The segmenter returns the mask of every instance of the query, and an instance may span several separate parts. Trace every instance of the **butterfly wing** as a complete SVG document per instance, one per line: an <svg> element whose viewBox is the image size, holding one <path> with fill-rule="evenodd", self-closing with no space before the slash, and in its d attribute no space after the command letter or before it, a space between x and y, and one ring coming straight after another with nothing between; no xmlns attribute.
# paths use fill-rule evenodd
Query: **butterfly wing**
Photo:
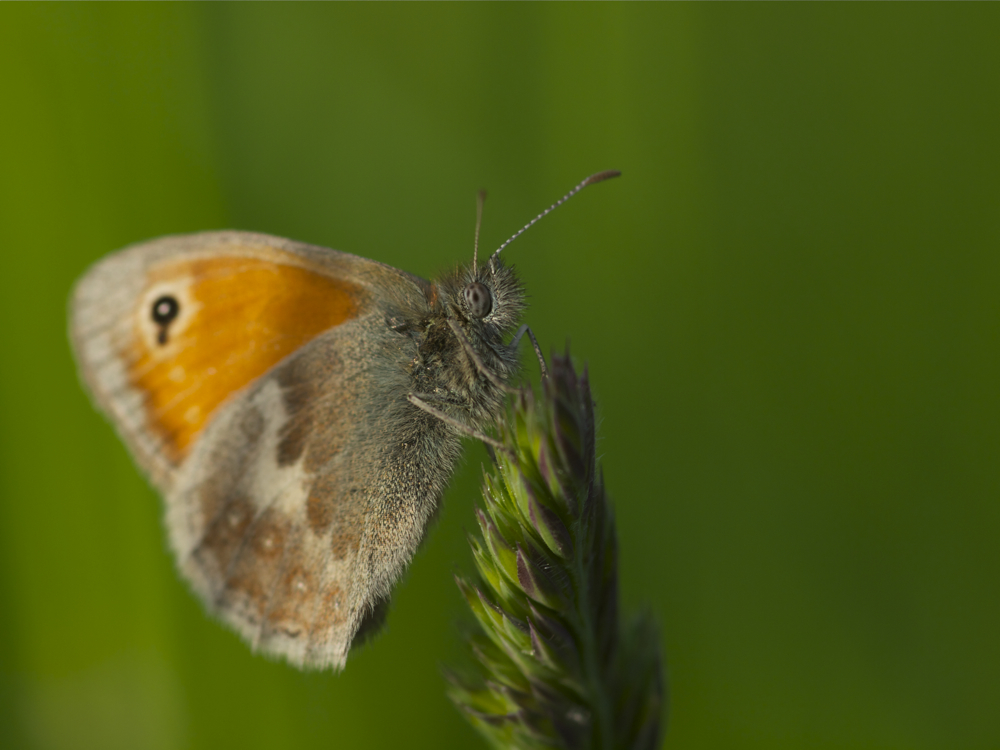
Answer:
<svg viewBox="0 0 1000 750"><path fill-rule="evenodd" d="M387 326L387 320L418 318L427 308L428 283L370 260L268 236L228 232L165 238L129 248L98 262L78 284L71 302L71 337L85 383L167 501L167 526L179 566L211 611L226 620L255 646L305 666L343 665L351 641L385 597L415 548L444 483L439 469L405 478L410 452L429 440L440 454L436 465L447 479L458 440L407 407L407 368L416 352L412 340ZM155 313L165 299L173 300L170 317Z"/></svg>

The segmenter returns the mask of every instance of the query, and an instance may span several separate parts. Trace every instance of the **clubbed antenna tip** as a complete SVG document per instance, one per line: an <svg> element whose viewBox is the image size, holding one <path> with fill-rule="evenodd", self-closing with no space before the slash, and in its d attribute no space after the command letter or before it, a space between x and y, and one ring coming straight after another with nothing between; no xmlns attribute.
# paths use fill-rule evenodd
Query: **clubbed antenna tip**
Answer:
<svg viewBox="0 0 1000 750"><path fill-rule="evenodd" d="M592 175L583 182L582 187L583 187L597 183L602 181L620 176L621 172L617 170L609 170Z"/></svg>

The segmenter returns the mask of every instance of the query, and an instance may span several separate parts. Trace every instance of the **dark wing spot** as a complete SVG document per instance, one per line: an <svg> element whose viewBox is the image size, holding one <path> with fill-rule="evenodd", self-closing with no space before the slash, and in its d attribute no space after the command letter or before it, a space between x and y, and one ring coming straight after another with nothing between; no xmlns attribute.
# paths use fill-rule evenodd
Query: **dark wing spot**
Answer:
<svg viewBox="0 0 1000 750"><path fill-rule="evenodd" d="M160 328L156 339L161 346L167 344L167 330L172 321L174 321L179 313L179 303L175 297L168 295L163 295L153 303L151 312L152 320Z"/></svg>
<svg viewBox="0 0 1000 750"><path fill-rule="evenodd" d="M155 323L161 326L167 325L174 320L179 312L179 304L174 296L165 295L160 297L153 303L152 310L152 317Z"/></svg>

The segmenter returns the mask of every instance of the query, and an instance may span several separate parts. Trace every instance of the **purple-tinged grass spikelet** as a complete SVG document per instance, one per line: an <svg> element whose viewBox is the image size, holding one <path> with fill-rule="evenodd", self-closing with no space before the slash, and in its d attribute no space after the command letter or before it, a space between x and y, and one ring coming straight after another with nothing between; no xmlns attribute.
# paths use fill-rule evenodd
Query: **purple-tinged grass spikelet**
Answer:
<svg viewBox="0 0 1000 750"><path fill-rule="evenodd" d="M476 511L481 540L469 537L481 582L478 586L456 579L479 625L481 634L471 636L470 645L481 675L469 682L450 675L452 699L494 747L524 750L653 750L660 741L666 702L658 630L647 612L621 628L618 613L617 538L602 474L596 462L594 413L587 372L577 375L568 355L555 358L540 397L524 390L516 396L502 439L507 451L497 451L497 467L484 478L484 510Z"/></svg>

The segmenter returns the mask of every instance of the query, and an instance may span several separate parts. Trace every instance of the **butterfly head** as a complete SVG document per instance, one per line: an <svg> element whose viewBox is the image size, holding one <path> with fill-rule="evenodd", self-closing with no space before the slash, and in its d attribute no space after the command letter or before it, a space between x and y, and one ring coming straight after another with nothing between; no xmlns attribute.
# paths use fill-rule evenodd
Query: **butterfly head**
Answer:
<svg viewBox="0 0 1000 750"><path fill-rule="evenodd" d="M466 329L477 337L493 341L512 331L517 325L526 306L523 286L513 268L506 265L498 258L480 267L462 266L437 284L445 303L448 315L456 320Z"/></svg>
<svg viewBox="0 0 1000 750"><path fill-rule="evenodd" d="M523 287L512 267L506 267L500 254L507 246L542 218L587 186L621 175L615 169L589 176L553 204L539 214L497 248L484 264L478 263L478 245L485 191L478 193L474 248L472 264L461 267L435 284L436 304L443 306L444 315L461 325L473 346L479 348L482 343L497 354L497 343L518 324L526 305Z"/></svg>

